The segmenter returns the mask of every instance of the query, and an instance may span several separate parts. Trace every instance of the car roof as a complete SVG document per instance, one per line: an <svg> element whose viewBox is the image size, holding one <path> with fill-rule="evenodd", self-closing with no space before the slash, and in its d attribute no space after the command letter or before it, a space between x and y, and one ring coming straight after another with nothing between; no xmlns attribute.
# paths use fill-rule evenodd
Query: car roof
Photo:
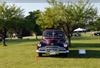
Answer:
<svg viewBox="0 0 100 68"><path fill-rule="evenodd" d="M43 31L63 31L59 29L48 28Z"/></svg>
<svg viewBox="0 0 100 68"><path fill-rule="evenodd" d="M42 34L43 34L47 31L59 31L65 33L61 30L57 29L47 29L45 30L44 30Z"/></svg>

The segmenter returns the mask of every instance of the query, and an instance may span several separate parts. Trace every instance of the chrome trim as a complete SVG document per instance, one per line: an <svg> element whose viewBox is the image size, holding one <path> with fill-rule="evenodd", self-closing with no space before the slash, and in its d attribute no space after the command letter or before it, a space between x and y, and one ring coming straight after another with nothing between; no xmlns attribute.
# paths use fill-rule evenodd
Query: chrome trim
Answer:
<svg viewBox="0 0 100 68"><path fill-rule="evenodd" d="M55 50L55 53L69 53L69 50L65 50L67 51L58 51L56 52ZM48 52L44 50L45 51L36 50L36 52L41 53L51 53L49 52Z"/></svg>

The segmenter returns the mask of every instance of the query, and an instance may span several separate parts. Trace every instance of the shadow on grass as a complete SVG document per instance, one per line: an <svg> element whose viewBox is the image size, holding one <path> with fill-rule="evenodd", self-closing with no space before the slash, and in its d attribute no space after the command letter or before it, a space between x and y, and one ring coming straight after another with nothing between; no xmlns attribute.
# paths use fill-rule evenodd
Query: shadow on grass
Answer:
<svg viewBox="0 0 100 68"><path fill-rule="evenodd" d="M33 44L41 40L42 39L7 39L6 41L7 45L11 45L12 43L12 45L24 43L28 43ZM2 43L2 42L1 41L1 43Z"/></svg>
<svg viewBox="0 0 100 68"><path fill-rule="evenodd" d="M71 49L76 48L75 50L70 50L70 51L67 57L63 56L56 55L50 56L43 56L46 57L61 58L100 58L100 50L96 50L95 48L100 48L100 43L73 43L73 46L70 48L73 48ZM81 55L83 54L81 54L80 56L79 51L77 48L93 48L93 50L90 50L86 49L86 54ZM77 49L77 50L76 51L76 49Z"/></svg>
<svg viewBox="0 0 100 68"><path fill-rule="evenodd" d="M46 57L59 58L100 58L100 50L86 50L86 54L79 54L78 50L70 50L70 51L67 57L64 56L54 55L49 56L51 55L45 56L42 57Z"/></svg>
<svg viewBox="0 0 100 68"><path fill-rule="evenodd" d="M32 42L36 41L40 41L42 39L10 39L6 41L9 42L25 42L34 41Z"/></svg>
<svg viewBox="0 0 100 68"><path fill-rule="evenodd" d="M89 48L93 47L91 48L100 48L100 43L73 43L71 48L84 47Z"/></svg>
<svg viewBox="0 0 100 68"><path fill-rule="evenodd" d="M86 50L86 54L79 54L79 51L77 50L71 50L70 53L69 53L67 58L100 58L100 50Z"/></svg>
<svg viewBox="0 0 100 68"><path fill-rule="evenodd" d="M89 37L84 36L86 37L82 36L80 37L72 37L73 40L86 40L97 39L95 40L100 39L100 36L87 36Z"/></svg>

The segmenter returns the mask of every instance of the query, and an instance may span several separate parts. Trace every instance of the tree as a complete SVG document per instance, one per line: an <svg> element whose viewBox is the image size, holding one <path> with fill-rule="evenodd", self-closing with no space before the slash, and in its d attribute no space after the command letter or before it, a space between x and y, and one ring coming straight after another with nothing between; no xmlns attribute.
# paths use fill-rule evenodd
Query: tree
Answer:
<svg viewBox="0 0 100 68"><path fill-rule="evenodd" d="M100 31L100 17L99 17L94 24L95 30Z"/></svg>
<svg viewBox="0 0 100 68"><path fill-rule="evenodd" d="M90 30L100 31L100 17L98 17L95 19L96 20L90 23L89 24L88 26Z"/></svg>
<svg viewBox="0 0 100 68"><path fill-rule="evenodd" d="M71 46L71 40L72 34L75 29L79 27L85 27L86 25L87 24L94 19L94 18L97 14L96 8L93 7L93 5L87 2L82 2L84 1L80 0L79 1L78 3L74 3L73 5L73 3L63 4L62 2L54 1L49 2L51 5L51 7L47 8L46 11L44 11L41 15L41 17L37 20L39 21L38 24L41 25L41 26L44 30L46 27L51 27L58 28L62 29L65 33L68 39L69 46Z"/></svg>
<svg viewBox="0 0 100 68"><path fill-rule="evenodd" d="M18 7L18 8L14 4L13 5L8 5L6 3L0 3L0 29L2 31L2 40L3 40L3 44L4 46L7 46L5 42L5 38L6 38L7 31L10 31L10 29L13 29L13 27L17 27L12 25L11 22L14 23L14 21L17 21L15 20L12 22L12 20L13 18L22 18L23 17L23 14L22 13L23 13L23 10ZM12 27L13 26L13 27Z"/></svg>
<svg viewBox="0 0 100 68"><path fill-rule="evenodd" d="M25 20L26 20L26 25L27 25L26 27L29 31L33 31L36 34L36 39L37 39L37 35L41 34L40 26L36 23L38 18L40 17L40 14L41 12L39 10L36 10L37 11L29 12L29 15L25 17ZM28 26L28 27L27 27Z"/></svg>

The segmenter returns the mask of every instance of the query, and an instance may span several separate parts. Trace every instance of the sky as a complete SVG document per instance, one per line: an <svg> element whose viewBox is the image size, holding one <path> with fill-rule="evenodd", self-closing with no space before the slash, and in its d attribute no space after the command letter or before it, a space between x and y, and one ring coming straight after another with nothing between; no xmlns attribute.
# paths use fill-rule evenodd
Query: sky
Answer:
<svg viewBox="0 0 100 68"><path fill-rule="evenodd" d="M36 10L39 10L44 11L46 7L49 7L49 4L47 3L14 3L15 5L22 8L23 10L24 8L24 14L27 15L28 15L28 12Z"/></svg>
<svg viewBox="0 0 100 68"><path fill-rule="evenodd" d="M15 4L17 6L22 8L23 10L24 8L24 14L27 15L28 15L28 12L36 10L39 10L44 11L46 7L49 7L49 4L47 3L12 3ZM94 5L94 7L96 7L98 11L98 15L100 15L100 3L93 3Z"/></svg>

